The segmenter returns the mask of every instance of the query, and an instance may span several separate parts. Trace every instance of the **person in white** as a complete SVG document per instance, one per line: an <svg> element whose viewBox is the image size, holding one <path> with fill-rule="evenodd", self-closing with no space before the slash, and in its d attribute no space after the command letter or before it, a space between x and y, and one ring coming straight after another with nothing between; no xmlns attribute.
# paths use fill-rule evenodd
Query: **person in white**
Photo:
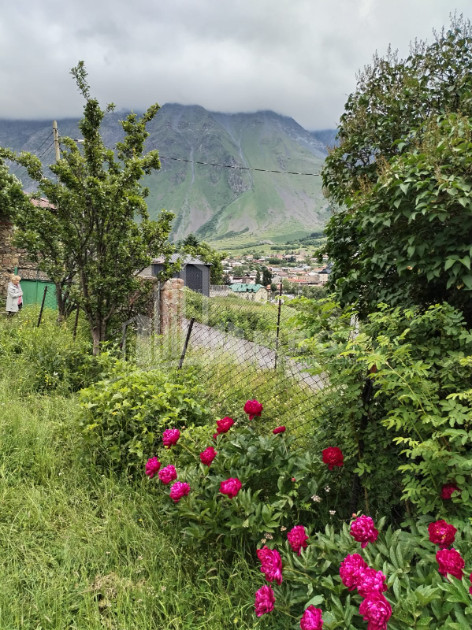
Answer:
<svg viewBox="0 0 472 630"><path fill-rule="evenodd" d="M19 308L18 301L23 296L22 290L20 286L20 282L21 278L17 275L12 275L9 283L8 284L7 292L6 309L8 316L12 316L18 312Z"/></svg>

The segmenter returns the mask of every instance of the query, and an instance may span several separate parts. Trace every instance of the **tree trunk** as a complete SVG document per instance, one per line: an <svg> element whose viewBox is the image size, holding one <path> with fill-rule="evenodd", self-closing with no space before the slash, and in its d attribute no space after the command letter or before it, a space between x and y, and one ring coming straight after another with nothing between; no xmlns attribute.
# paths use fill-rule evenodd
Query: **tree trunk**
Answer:
<svg viewBox="0 0 472 630"><path fill-rule="evenodd" d="M100 354L100 345L101 339L100 328L98 327L93 327L91 331L92 332L93 346L93 356L96 356Z"/></svg>

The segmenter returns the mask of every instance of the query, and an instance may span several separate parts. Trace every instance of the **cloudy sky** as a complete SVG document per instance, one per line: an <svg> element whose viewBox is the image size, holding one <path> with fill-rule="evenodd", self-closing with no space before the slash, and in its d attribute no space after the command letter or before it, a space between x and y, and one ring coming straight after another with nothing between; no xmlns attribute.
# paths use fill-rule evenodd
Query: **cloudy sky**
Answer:
<svg viewBox="0 0 472 630"><path fill-rule="evenodd" d="M15 0L3 3L0 19L0 118L56 118L81 115L83 102L68 71L80 60L85 61L93 94L103 103L114 102L118 108L144 109L153 102L166 103L199 104L212 111L243 112L270 109L293 118L309 130L335 127L349 93L354 89L356 72L370 62L375 51L383 54L390 44L403 55L408 53L410 41L416 38L432 40L432 30L448 24L450 13L456 11L472 19L472 0L167 0Z"/></svg>

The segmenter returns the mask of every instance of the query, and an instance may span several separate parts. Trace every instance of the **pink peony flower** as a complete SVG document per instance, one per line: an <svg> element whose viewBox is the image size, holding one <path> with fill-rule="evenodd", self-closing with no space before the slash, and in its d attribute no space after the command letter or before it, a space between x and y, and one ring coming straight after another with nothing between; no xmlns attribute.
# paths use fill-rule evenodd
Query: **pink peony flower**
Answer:
<svg viewBox="0 0 472 630"><path fill-rule="evenodd" d="M322 614L322 610L312 605L310 605L304 612L302 617L300 621L300 626L301 630L322 630L323 624Z"/></svg>
<svg viewBox="0 0 472 630"><path fill-rule="evenodd" d="M428 529L430 542L439 545L440 549L444 549L451 546L454 542L457 529L443 520L440 520L429 524Z"/></svg>
<svg viewBox="0 0 472 630"><path fill-rule="evenodd" d="M161 466L161 462L158 461L157 457L149 458L145 466L145 473L151 480L159 470Z"/></svg>
<svg viewBox="0 0 472 630"><path fill-rule="evenodd" d="M350 534L357 542L361 542L361 548L365 548L368 542L376 542L378 535L378 530L374 526L374 522L372 518L368 516L360 516L351 523Z"/></svg>
<svg viewBox="0 0 472 630"><path fill-rule="evenodd" d="M337 447L328 447L322 451L322 459L323 463L327 464L330 471L336 466L341 467L343 466L343 454L341 450Z"/></svg>
<svg viewBox="0 0 472 630"><path fill-rule="evenodd" d="M201 461L204 465L210 466L217 454L217 451L212 447L208 447L202 452L201 452L199 456Z"/></svg>
<svg viewBox="0 0 472 630"><path fill-rule="evenodd" d="M174 428L175 429L168 429L163 432L163 436L162 437L164 446L170 448L170 446L175 445L179 439L180 437L180 432L179 430Z"/></svg>
<svg viewBox="0 0 472 630"><path fill-rule="evenodd" d="M223 434L227 432L231 427L234 423L233 419L229 417L224 417L216 422L217 426L217 434Z"/></svg>
<svg viewBox="0 0 472 630"><path fill-rule="evenodd" d="M301 553L301 549L307 547L308 536L306 533L304 526L299 525L294 527L288 532L287 537L290 545L293 551L300 555Z"/></svg>
<svg viewBox="0 0 472 630"><path fill-rule="evenodd" d="M275 599L273 591L271 587L266 585L257 590L255 596L255 611L257 616L259 617L270 612L274 609Z"/></svg>
<svg viewBox="0 0 472 630"><path fill-rule="evenodd" d="M190 491L190 487L188 483L176 481L172 486L170 492L170 498L175 502L173 503L178 503L182 497L188 495Z"/></svg>
<svg viewBox="0 0 472 630"><path fill-rule="evenodd" d="M358 587L363 573L368 567L368 566L362 557L356 553L357 554L348 555L341 563L339 571L343 585L346 586L351 591Z"/></svg>
<svg viewBox="0 0 472 630"><path fill-rule="evenodd" d="M166 485L178 478L175 467L173 465L169 465L159 471L158 475L161 482Z"/></svg>
<svg viewBox="0 0 472 630"><path fill-rule="evenodd" d="M459 492L460 494L461 490L453 483L443 484L441 491L441 498L445 500L451 499L452 495L455 492Z"/></svg>
<svg viewBox="0 0 472 630"><path fill-rule="evenodd" d="M286 427L284 426L280 426L273 429L273 433L274 435L278 434L283 433L286 431Z"/></svg>
<svg viewBox="0 0 472 630"><path fill-rule="evenodd" d="M282 582L282 562L281 557L278 551L269 549L266 545L262 548L257 550L257 555L261 563L261 570L264 574L266 579L270 582L275 581L279 586Z"/></svg>
<svg viewBox="0 0 472 630"><path fill-rule="evenodd" d="M360 606L359 611L364 620L368 622L367 630L387 630L387 623L390 618L392 613L392 609L389 603L381 593L373 592L368 595L363 601Z"/></svg>
<svg viewBox="0 0 472 630"><path fill-rule="evenodd" d="M244 412L248 414L249 420L253 420L253 418L257 416L260 417L263 409L263 405L256 400L248 400L244 406Z"/></svg>
<svg viewBox="0 0 472 630"><path fill-rule="evenodd" d="M469 587L469 592L472 596L472 586L471 584L471 587ZM469 577L469 579L471 583L472 584L472 576L472 572Z"/></svg>
<svg viewBox="0 0 472 630"><path fill-rule="evenodd" d="M357 586L357 590L360 596L365 598L372 593L377 593L381 594L387 590L386 576L381 572L367 566L360 576Z"/></svg>
<svg viewBox="0 0 472 630"><path fill-rule="evenodd" d="M225 494L231 499L235 497L238 493L242 486L240 480L236 478L228 478L230 479L220 482L220 493Z"/></svg>
<svg viewBox="0 0 472 630"><path fill-rule="evenodd" d="M450 574L460 580L462 579L465 562L458 551L453 548L451 549L441 549L437 551L436 556L439 565L438 569L439 573L445 577Z"/></svg>

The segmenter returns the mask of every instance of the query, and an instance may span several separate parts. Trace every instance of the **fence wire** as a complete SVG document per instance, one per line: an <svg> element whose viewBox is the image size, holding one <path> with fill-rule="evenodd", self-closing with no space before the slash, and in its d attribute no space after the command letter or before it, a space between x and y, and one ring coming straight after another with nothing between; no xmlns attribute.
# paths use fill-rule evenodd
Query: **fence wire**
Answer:
<svg viewBox="0 0 472 630"><path fill-rule="evenodd" d="M306 434L310 429L315 414L321 403L320 393L327 385L326 379L313 373L311 358L301 344L305 335L296 323L296 310L281 298L271 303L259 303L232 296L208 298L186 289L184 293L184 301L177 325L167 331L151 349L151 363L157 367L183 367L195 366L201 383L216 413L222 416L237 414L245 400L256 399L264 404L264 417L270 418L270 426L294 423ZM139 326L142 332L147 330L141 319Z"/></svg>

